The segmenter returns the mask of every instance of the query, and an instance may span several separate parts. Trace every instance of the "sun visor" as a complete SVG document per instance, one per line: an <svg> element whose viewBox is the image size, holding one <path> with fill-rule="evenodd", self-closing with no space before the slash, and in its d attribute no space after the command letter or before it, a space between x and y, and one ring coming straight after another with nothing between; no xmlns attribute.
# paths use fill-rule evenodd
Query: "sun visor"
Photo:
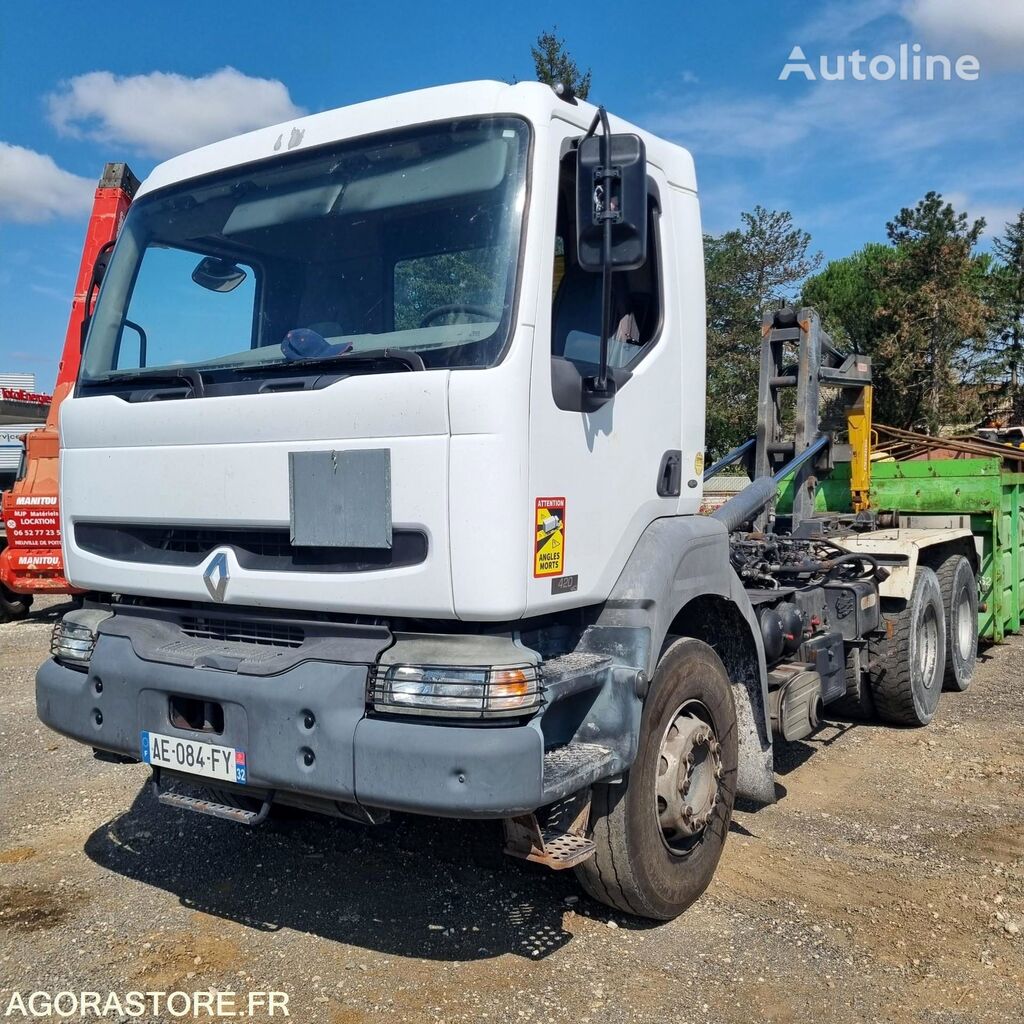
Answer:
<svg viewBox="0 0 1024 1024"><path fill-rule="evenodd" d="M361 212L403 206L489 191L497 187L505 177L510 148L507 139L494 139L393 171L355 181L345 189L337 210L344 213Z"/></svg>
<svg viewBox="0 0 1024 1024"><path fill-rule="evenodd" d="M233 209L222 230L223 235L228 236L279 224L321 217L329 213L334 207L343 188L341 183L319 186L241 203Z"/></svg>

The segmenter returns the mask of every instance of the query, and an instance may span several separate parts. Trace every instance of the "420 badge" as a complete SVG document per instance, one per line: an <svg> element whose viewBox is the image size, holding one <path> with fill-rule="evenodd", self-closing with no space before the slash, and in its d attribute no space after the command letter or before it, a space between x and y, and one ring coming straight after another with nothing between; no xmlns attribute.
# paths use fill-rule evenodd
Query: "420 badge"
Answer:
<svg viewBox="0 0 1024 1024"><path fill-rule="evenodd" d="M535 548L534 577L561 576L564 570L565 520L566 501L564 497L536 498L535 515Z"/></svg>

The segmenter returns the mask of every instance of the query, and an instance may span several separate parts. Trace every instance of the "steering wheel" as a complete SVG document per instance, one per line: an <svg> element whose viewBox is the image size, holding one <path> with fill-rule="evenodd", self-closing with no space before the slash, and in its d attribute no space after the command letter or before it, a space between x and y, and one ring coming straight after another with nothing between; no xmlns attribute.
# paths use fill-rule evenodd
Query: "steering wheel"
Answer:
<svg viewBox="0 0 1024 1024"><path fill-rule="evenodd" d="M500 320L500 314L484 306L465 303L455 303L436 307L424 315L421 320L419 326L423 328L430 326L432 322L448 315L455 314L462 314L479 317L484 320Z"/></svg>

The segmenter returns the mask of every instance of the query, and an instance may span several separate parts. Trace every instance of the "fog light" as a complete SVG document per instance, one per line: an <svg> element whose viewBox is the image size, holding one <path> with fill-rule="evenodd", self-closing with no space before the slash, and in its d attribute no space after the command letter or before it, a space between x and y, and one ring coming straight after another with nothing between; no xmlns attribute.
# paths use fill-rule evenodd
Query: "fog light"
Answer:
<svg viewBox="0 0 1024 1024"><path fill-rule="evenodd" d="M523 715L541 706L542 698L538 675L534 666L505 667L501 668L438 666L391 665L378 667L374 673L371 689L371 701L375 710L388 713L482 718Z"/></svg>
<svg viewBox="0 0 1024 1024"><path fill-rule="evenodd" d="M51 654L56 661L69 667L87 669L94 651L99 623L112 615L109 611L98 609L75 609L64 616L54 627L51 638Z"/></svg>

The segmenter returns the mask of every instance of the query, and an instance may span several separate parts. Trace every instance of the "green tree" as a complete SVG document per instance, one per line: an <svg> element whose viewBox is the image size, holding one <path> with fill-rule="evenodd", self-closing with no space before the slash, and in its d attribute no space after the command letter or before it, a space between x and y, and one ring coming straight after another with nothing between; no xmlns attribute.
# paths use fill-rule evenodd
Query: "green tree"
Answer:
<svg viewBox="0 0 1024 1024"><path fill-rule="evenodd" d="M1024 209L1014 222L1006 224L1004 235L993 240L993 249L1000 262L992 272L991 299L995 315L993 337L994 359L998 371L1002 371L1004 389L1011 402L1013 423L1018 424L1024 423L1024 371L1022 350L1024 346Z"/></svg>
<svg viewBox="0 0 1024 1024"><path fill-rule="evenodd" d="M847 257L831 261L817 274L807 280L802 291L802 304L817 309L826 329L839 345L864 353L875 353L883 327L878 313L883 305L883 285L893 253L891 247L878 243L871 243Z"/></svg>
<svg viewBox="0 0 1024 1024"><path fill-rule="evenodd" d="M531 49L531 55L534 62L537 81L553 86L561 82L571 88L576 96L582 100L587 99L591 87L592 75L590 68L581 73L577 64L567 49L565 40L557 36L557 25L549 31L543 32L538 36L536 43Z"/></svg>
<svg viewBox="0 0 1024 1024"><path fill-rule="evenodd" d="M716 458L749 436L756 421L758 380L762 319L765 313L792 300L801 282L820 265L821 255L809 253L810 235L795 226L788 211L770 211L757 205L752 212L742 213L742 226L719 236L704 236L707 313L708 362L706 435L709 455Z"/></svg>
<svg viewBox="0 0 1024 1024"><path fill-rule="evenodd" d="M410 330L423 326L423 318L429 313L447 306L453 307L449 313L436 319L434 323L470 322L488 318L485 313L500 317L503 297L494 295L496 283L502 279L495 265L501 254L494 246L480 249L433 254L402 261L396 265L394 273L395 330Z"/></svg>
<svg viewBox="0 0 1024 1024"><path fill-rule="evenodd" d="M973 420L980 410L976 388L965 389L964 384L983 384L1003 356L990 348L992 283L989 257L974 252L985 222L972 222L931 191L914 208L904 208L887 226L889 244L871 243L848 257L830 262L821 273L806 281L802 301L818 309L835 340L873 357L875 419L901 427L922 427L936 432L941 426Z"/></svg>
<svg viewBox="0 0 1024 1024"><path fill-rule="evenodd" d="M988 261L973 252L986 223L982 218L969 223L966 213L959 213L937 193L931 190L914 208L903 208L886 227L894 252L882 280L882 331L876 348L886 386L882 404L889 418L900 426L924 425L931 433L950 423L962 423L978 414L977 403L962 387L986 341L991 312L984 298Z"/></svg>
<svg viewBox="0 0 1024 1024"><path fill-rule="evenodd" d="M881 313L887 304L886 284L896 252L892 246L879 243L870 243L849 256L829 262L821 272L808 280L803 288L802 303L819 311L826 329L841 348L867 354L873 358L874 416L880 422L905 425L905 398L901 383L889 382L887 362L880 354L890 326Z"/></svg>

